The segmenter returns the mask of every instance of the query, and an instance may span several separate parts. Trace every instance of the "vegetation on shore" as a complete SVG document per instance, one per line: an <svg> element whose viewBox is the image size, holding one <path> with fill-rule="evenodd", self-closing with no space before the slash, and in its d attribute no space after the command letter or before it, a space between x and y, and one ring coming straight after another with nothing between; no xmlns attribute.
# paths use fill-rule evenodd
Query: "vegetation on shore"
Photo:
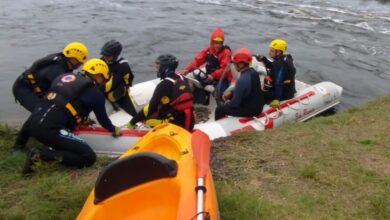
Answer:
<svg viewBox="0 0 390 220"><path fill-rule="evenodd" d="M390 219L390 113L390 95L328 117L318 117L306 123L294 123L275 129L262 132L243 132L233 136L213 141L211 163L219 200L221 219ZM81 170L65 168L54 163L38 164L36 173L30 177L22 177L21 172L25 154L10 155L8 151L15 137L16 129L0 124L0 219L75 219L93 185L99 171L110 159L105 157L100 157L94 166ZM33 141L28 144L32 146L38 144Z"/></svg>

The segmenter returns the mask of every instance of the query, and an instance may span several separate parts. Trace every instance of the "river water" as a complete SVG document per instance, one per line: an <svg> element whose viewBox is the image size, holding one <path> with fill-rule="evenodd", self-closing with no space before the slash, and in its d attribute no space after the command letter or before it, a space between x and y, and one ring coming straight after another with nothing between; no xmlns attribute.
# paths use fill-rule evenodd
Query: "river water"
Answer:
<svg viewBox="0 0 390 220"><path fill-rule="evenodd" d="M323 81L331 81L345 88L340 109L344 109L390 93L390 4L385 0L279 0L275 1L251 0L173 0L169 1L153 0L17 0L0 0L0 93L0 122L19 123L27 117L27 111L14 102L11 90L14 80L33 61L50 53L60 51L69 41L83 41L90 50L90 57L97 57L103 43L111 39L117 39L124 44L123 56L128 59L135 74L135 82L140 82L154 78L153 60L162 53L171 53L180 58L179 68L183 68L200 49L208 45L210 31L218 26L225 30L225 41L233 49L246 46L254 53L266 54L269 41L274 38L285 38L289 45L288 52L293 55L297 69L297 78L311 84Z"/></svg>

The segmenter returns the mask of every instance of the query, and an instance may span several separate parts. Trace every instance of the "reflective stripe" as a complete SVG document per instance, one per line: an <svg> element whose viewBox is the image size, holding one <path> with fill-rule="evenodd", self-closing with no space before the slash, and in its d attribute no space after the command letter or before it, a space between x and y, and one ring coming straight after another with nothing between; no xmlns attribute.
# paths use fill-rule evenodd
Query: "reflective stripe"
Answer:
<svg viewBox="0 0 390 220"><path fill-rule="evenodd" d="M42 89L38 86L36 85L36 81L33 74L32 73L28 73L27 75L26 73L26 77L28 81L29 81L33 88L33 92L37 94L41 93L42 91Z"/></svg>
<svg viewBox="0 0 390 220"><path fill-rule="evenodd" d="M25 75L28 77L26 78L30 79L34 79L34 75L31 73L29 73Z"/></svg>
<svg viewBox="0 0 390 220"><path fill-rule="evenodd" d="M291 82L291 80L286 80L282 82L285 84L290 84Z"/></svg>
<svg viewBox="0 0 390 220"><path fill-rule="evenodd" d="M124 63L128 63L128 60L123 60L119 61L120 64Z"/></svg>
<svg viewBox="0 0 390 220"><path fill-rule="evenodd" d="M74 118L76 119L77 123L80 123L81 122L81 118L78 114L74 107L73 107L71 103L68 102L65 106Z"/></svg>
<svg viewBox="0 0 390 220"><path fill-rule="evenodd" d="M34 93L38 93L37 94L42 92L41 88L37 86L35 87L34 88Z"/></svg>

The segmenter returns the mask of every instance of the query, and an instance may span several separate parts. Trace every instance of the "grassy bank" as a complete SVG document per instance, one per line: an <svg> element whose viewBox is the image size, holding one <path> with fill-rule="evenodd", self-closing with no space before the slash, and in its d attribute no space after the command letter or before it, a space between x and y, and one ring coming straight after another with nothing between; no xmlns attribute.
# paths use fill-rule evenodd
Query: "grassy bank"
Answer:
<svg viewBox="0 0 390 220"><path fill-rule="evenodd" d="M212 148L214 156L212 162L214 177L219 183L221 201L220 206L222 219L390 219L390 97L386 97L335 115L331 117L317 118L307 123L289 125L273 130L268 130L262 133L254 132L241 133L232 137L215 141Z"/></svg>
<svg viewBox="0 0 390 220"><path fill-rule="evenodd" d="M317 118L306 123L292 124L263 132L247 132L214 141L212 145L212 167L217 186L220 210L222 219L390 219L390 113L390 96L373 101L361 107L353 108L330 117ZM22 154L10 156L8 150L15 136L16 130L3 125L0 129L0 196L0 219L74 219L93 185L100 168L107 162L107 158L100 158L93 167L81 170L65 169L55 164L46 164L38 166L38 172L30 178L21 177L20 173L24 158ZM37 144L33 142L29 145Z"/></svg>

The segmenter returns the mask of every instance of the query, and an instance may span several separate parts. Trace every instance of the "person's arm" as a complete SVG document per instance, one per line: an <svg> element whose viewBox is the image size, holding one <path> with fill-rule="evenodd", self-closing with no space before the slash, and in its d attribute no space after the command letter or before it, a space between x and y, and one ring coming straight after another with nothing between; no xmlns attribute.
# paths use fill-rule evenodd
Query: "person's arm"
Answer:
<svg viewBox="0 0 390 220"><path fill-rule="evenodd" d="M241 75L236 84L231 101L227 103L228 106L233 107L239 107L241 104L243 97L245 97L247 94L251 89L251 83L250 79L249 74L241 74Z"/></svg>
<svg viewBox="0 0 390 220"><path fill-rule="evenodd" d="M127 60L122 60L118 62L121 64L119 71L121 72L119 74L122 76L126 86L131 88L134 77L134 75L129 65Z"/></svg>
<svg viewBox="0 0 390 220"><path fill-rule="evenodd" d="M268 59L267 57L263 56L260 61L264 63L265 67L268 69L272 69L273 62Z"/></svg>
<svg viewBox="0 0 390 220"><path fill-rule="evenodd" d="M208 50L208 48L204 48L198 53L192 61L192 62L187 65L186 69L189 73L190 72L197 68L203 64L205 63L206 59L206 54Z"/></svg>
<svg viewBox="0 0 390 220"><path fill-rule="evenodd" d="M224 51L220 53L218 60L219 58L219 64L220 64L218 69L216 70L211 74L214 79L215 80L219 80L221 77L223 73L227 67L230 63L231 59L231 51L228 49L224 49Z"/></svg>
<svg viewBox="0 0 390 220"><path fill-rule="evenodd" d="M96 116L97 119L100 125L106 129L112 132L115 131L115 127L112 123L107 114L105 107L105 98L101 92L96 88L91 88L81 95L80 100L88 106L89 106Z"/></svg>

